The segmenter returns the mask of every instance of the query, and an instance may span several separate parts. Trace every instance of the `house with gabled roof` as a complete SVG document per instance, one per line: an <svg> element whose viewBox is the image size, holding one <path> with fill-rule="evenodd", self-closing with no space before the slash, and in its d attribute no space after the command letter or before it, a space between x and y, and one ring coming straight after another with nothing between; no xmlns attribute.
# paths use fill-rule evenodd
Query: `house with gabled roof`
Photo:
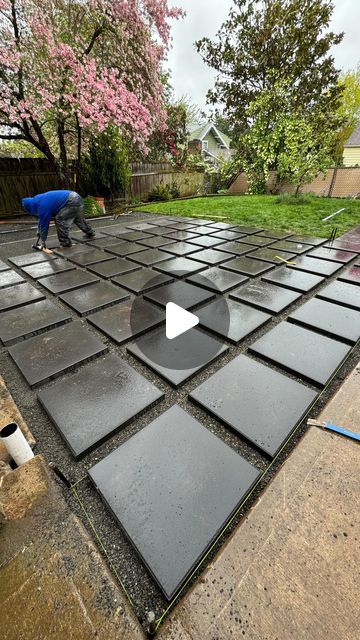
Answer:
<svg viewBox="0 0 360 640"><path fill-rule="evenodd" d="M190 153L201 152L204 158L215 164L219 161L220 158L225 159L231 158L233 154L233 150L230 148L231 144L231 140L226 134L222 132L211 122L207 122L198 127L190 133L188 140L188 148Z"/></svg>
<svg viewBox="0 0 360 640"><path fill-rule="evenodd" d="M343 156L343 164L347 167L360 166L360 122L353 132L349 137L345 143L344 147Z"/></svg>

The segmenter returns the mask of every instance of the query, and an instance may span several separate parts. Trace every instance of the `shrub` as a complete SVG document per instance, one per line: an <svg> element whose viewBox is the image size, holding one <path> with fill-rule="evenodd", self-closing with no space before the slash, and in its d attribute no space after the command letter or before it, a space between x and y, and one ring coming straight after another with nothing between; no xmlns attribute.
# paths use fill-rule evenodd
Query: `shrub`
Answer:
<svg viewBox="0 0 360 640"><path fill-rule="evenodd" d="M112 201L116 196L125 194L129 185L131 172L129 162L127 146L117 127L110 125L106 130L91 137L90 141L88 154L84 156L81 169L85 190L95 196L100 196Z"/></svg>
<svg viewBox="0 0 360 640"><path fill-rule="evenodd" d="M173 199L179 198L180 196L180 187L178 183L174 180L171 185L170 190L171 195Z"/></svg>
<svg viewBox="0 0 360 640"><path fill-rule="evenodd" d="M150 193L148 197L148 201L168 201L172 199L171 189L169 185L163 181L162 181L156 185Z"/></svg>
<svg viewBox="0 0 360 640"><path fill-rule="evenodd" d="M102 208L93 196L87 196L84 200L84 207L83 212L85 216L90 217L95 217L104 215L104 212Z"/></svg>
<svg viewBox="0 0 360 640"><path fill-rule="evenodd" d="M300 194L296 195L291 193L283 193L276 197L275 203L279 204L292 205L305 205L310 203L313 196L309 193L305 194Z"/></svg>

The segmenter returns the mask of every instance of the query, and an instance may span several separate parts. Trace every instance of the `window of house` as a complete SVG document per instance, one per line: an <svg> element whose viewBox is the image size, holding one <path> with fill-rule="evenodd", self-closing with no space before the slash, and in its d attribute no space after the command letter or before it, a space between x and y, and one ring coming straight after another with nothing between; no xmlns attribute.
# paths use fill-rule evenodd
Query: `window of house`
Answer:
<svg viewBox="0 0 360 640"><path fill-rule="evenodd" d="M208 150L208 142L207 140L203 140L202 143L202 147L204 150Z"/></svg>

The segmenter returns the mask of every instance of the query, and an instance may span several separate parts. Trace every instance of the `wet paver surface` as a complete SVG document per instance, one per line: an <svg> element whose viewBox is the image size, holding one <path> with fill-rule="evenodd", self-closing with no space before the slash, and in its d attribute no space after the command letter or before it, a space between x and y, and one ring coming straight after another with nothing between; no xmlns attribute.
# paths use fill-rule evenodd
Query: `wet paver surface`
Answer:
<svg viewBox="0 0 360 640"><path fill-rule="evenodd" d="M252 486L257 477L292 439L299 424L359 338L360 305L358 235L326 248L327 240L258 228L201 219L143 216L142 221L128 216L116 224L103 221L94 239L88 240L75 230L73 236L78 244L49 256L26 249L7 254L0 266L5 281L0 295L0 337L4 359L25 378L22 382L46 422L48 438L41 441L42 448L63 458L72 479L80 481L87 508L92 512L105 536L112 531L112 561L136 602L139 584L158 614L184 581ZM170 341L165 334L165 306L171 301L198 316L199 326ZM123 576L122 553L131 558L133 569ZM12 272L26 282L11 283ZM88 472L97 489L88 480L80 480ZM111 510L100 507L100 495Z"/></svg>

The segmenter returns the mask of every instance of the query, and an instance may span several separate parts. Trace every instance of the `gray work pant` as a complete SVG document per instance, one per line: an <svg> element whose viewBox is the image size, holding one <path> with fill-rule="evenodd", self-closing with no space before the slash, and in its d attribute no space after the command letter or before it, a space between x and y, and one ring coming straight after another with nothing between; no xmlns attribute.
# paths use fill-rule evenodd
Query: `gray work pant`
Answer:
<svg viewBox="0 0 360 640"><path fill-rule="evenodd" d="M71 226L74 222L80 230L87 236L90 237L94 235L93 229L83 216L83 200L80 195L75 192L71 192L66 203L58 212L55 217L55 223L59 241L62 246L71 246L70 231Z"/></svg>

